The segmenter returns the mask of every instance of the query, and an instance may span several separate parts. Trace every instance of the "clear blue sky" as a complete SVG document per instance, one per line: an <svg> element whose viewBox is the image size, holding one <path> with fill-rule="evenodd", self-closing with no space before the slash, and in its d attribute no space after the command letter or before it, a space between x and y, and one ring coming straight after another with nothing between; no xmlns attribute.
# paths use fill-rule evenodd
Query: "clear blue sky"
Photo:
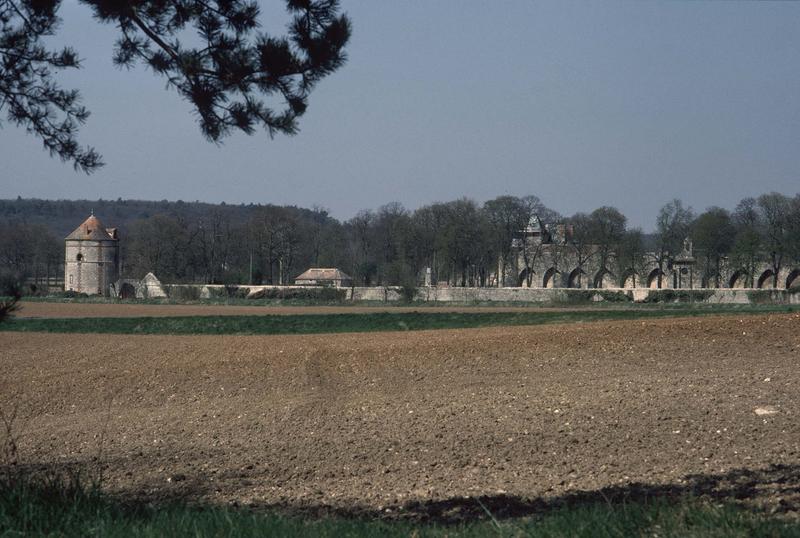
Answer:
<svg viewBox="0 0 800 538"><path fill-rule="evenodd" d="M115 28L94 23L87 7L65 0L60 41L73 45L84 60L84 69L62 76L65 85L79 88L92 115L79 138L101 151L108 165L89 177L45 154L39 141L6 123L0 131L0 197L159 199L321 205L345 220L360 210L397 200L410 208L466 196L481 201L503 194L534 194L564 215L612 204L624 212L632 224L652 229L656 210L672 198L680 197L699 211L710 205L734 206L740 198L774 190L792 195L800 190L800 2L608 2L342 1L355 26L347 65L317 86L297 137L232 136L220 148L204 141L187 104L143 67L130 71L115 69L110 61ZM287 21L282 2L263 2L265 30L281 30Z"/></svg>

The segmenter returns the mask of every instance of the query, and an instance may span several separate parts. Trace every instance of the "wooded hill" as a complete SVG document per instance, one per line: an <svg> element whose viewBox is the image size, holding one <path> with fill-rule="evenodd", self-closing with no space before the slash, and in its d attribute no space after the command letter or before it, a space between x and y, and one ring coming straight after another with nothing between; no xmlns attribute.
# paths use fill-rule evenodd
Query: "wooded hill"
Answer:
<svg viewBox="0 0 800 538"><path fill-rule="evenodd" d="M204 202L125 200L58 200L24 199L19 197L14 200L0 200L0 221L25 224L38 224L44 226L57 238L63 238L71 232L93 212L108 226L119 228L123 233L129 230L133 222L157 215L169 216L191 222L206 217L216 211L235 224L242 224L251 218L259 208L277 207L272 205L248 204L233 205L204 203ZM299 213L312 213L308 210L294 207L285 209L295 210Z"/></svg>
<svg viewBox="0 0 800 538"><path fill-rule="evenodd" d="M616 273L649 259L668 266L672 257L681 252L686 236L694 239L694 254L707 280L717 282L723 264L734 264L752 274L754 266L768 261L776 276L785 264L800 262L800 196L771 193L743 199L732 211L714 206L697 215L679 200L670 201L654 216L655 232L649 236L627 226L627 219L618 209L606 206L565 218L545 206L536 196L501 196L481 204L466 198L427 205L412 211L395 202L361 212L343 223L329 216L325 210L271 205L235 205L186 202L119 200L52 201L32 199L0 200L0 270L19 280L63 274L64 238L93 212L106 226L120 229L122 276L135 279L153 271L164 282L287 284L309 267L337 267L350 274L358 285L416 285L428 267L433 281L458 286L515 285L516 274L498 274L498 265L511 268L520 231L533 225L561 247L587 253L604 253L603 263L618 265Z"/></svg>

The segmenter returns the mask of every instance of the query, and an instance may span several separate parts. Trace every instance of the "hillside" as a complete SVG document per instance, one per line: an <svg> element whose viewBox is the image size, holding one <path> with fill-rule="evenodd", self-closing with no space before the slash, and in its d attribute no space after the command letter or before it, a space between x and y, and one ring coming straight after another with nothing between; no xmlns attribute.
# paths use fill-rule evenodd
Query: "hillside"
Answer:
<svg viewBox="0 0 800 538"><path fill-rule="evenodd" d="M215 204L201 202L126 200L57 200L25 199L19 198L12 200L0 200L0 221L45 225L58 238L65 237L93 211L108 227L117 227L124 233L134 221L157 215L166 215L193 221L207 216L214 212L218 212L229 218L232 224L245 223L259 208L275 206L258 204L237 205ZM311 213L311 210L297 208L301 212Z"/></svg>

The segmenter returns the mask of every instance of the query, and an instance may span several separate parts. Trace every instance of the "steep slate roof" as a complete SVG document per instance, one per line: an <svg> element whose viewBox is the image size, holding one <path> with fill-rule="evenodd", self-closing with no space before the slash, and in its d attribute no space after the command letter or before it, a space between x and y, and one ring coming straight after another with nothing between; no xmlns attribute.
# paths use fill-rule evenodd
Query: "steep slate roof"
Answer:
<svg viewBox="0 0 800 538"><path fill-rule="evenodd" d="M93 215L92 215L82 223L82 224L66 237L66 240L93 240L98 241L107 240L115 240L116 238L110 235L99 219Z"/></svg>
<svg viewBox="0 0 800 538"><path fill-rule="evenodd" d="M346 274L338 268L311 268L295 278L295 280L329 280L333 281L342 280L351 280L350 276Z"/></svg>

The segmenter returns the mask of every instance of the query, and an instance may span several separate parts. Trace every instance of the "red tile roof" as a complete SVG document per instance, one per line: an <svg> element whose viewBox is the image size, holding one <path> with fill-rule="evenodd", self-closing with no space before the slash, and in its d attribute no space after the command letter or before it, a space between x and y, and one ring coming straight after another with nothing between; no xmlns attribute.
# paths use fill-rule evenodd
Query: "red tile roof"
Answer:
<svg viewBox="0 0 800 538"><path fill-rule="evenodd" d="M66 237L66 240L93 240L97 241L108 240L116 240L116 237L112 236L103 225L99 219L93 215L92 215L82 223L82 224Z"/></svg>

